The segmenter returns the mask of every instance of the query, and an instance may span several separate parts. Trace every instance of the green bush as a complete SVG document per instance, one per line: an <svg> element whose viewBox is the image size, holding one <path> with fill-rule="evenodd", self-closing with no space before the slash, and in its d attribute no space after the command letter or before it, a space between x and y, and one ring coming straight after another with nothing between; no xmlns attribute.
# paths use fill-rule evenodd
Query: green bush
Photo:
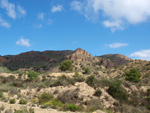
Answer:
<svg viewBox="0 0 150 113"><path fill-rule="evenodd" d="M64 61L60 66L59 69L62 71L73 71L73 66L71 61L69 60Z"/></svg>
<svg viewBox="0 0 150 113"><path fill-rule="evenodd" d="M125 79L132 82L137 82L141 81L140 77L142 76L140 72L137 72L139 71L135 68L131 69L130 71L126 71L124 77L125 75Z"/></svg>
<svg viewBox="0 0 150 113"><path fill-rule="evenodd" d="M74 104L69 104L66 106L66 110L69 111L73 111L74 112L79 110L80 108L80 107Z"/></svg>
<svg viewBox="0 0 150 113"><path fill-rule="evenodd" d="M62 108L63 110L64 104L56 98L53 98L51 101L44 103L45 104L41 107L44 108L51 107L52 108L61 110Z"/></svg>
<svg viewBox="0 0 150 113"><path fill-rule="evenodd" d="M24 109L20 109L18 110L14 109L14 113L35 113L33 108L28 108L30 109L25 108Z"/></svg>
<svg viewBox="0 0 150 113"><path fill-rule="evenodd" d="M1 90L0 92L0 98L4 97L3 96L3 92Z"/></svg>
<svg viewBox="0 0 150 113"><path fill-rule="evenodd" d="M29 71L28 76L29 80L33 80L38 78L38 74L39 75L41 74L38 72L33 71Z"/></svg>
<svg viewBox="0 0 150 113"><path fill-rule="evenodd" d="M42 104L43 104L49 101L53 98L51 94L47 93L42 93L39 97L39 103Z"/></svg>
<svg viewBox="0 0 150 113"><path fill-rule="evenodd" d="M124 89L121 87L122 83L121 81L117 80L115 82L114 80L108 89L107 92L115 98L119 100L127 101L128 96L127 95Z"/></svg>
<svg viewBox="0 0 150 113"><path fill-rule="evenodd" d="M74 79L71 78L64 75L60 76L55 80L52 80L50 84L50 87L63 86L67 86L71 84L72 86L75 82Z"/></svg>
<svg viewBox="0 0 150 113"><path fill-rule="evenodd" d="M10 99L9 103L11 104L15 104L16 102L16 100L14 99Z"/></svg>
<svg viewBox="0 0 150 113"><path fill-rule="evenodd" d="M94 96L100 97L102 93L103 92L99 89L97 89L94 94Z"/></svg>
<svg viewBox="0 0 150 113"><path fill-rule="evenodd" d="M22 105L27 104L27 101L23 98L22 98L19 100L19 104L24 104Z"/></svg>
<svg viewBox="0 0 150 113"><path fill-rule="evenodd" d="M85 68L84 74L90 74L91 72L92 71L88 68Z"/></svg>
<svg viewBox="0 0 150 113"><path fill-rule="evenodd" d="M95 87L95 81L94 83L95 79L95 77L96 76L92 75L88 77L87 76L86 82L89 86L94 87Z"/></svg>

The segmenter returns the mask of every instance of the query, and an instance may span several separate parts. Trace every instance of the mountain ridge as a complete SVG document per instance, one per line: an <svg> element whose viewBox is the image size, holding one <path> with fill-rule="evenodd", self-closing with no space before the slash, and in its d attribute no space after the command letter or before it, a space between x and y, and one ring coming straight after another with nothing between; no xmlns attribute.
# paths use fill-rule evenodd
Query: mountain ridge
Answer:
<svg viewBox="0 0 150 113"><path fill-rule="evenodd" d="M100 63L106 67L106 68L110 68L127 63L131 61L131 59L123 55L117 54L112 54L112 56L110 54L106 55L98 56L100 57L95 57L90 54L86 51L80 48L77 48L77 49L73 51L74 50L51 51L47 50L42 52L38 51L34 51L24 52L17 55L12 55L0 56L0 62L4 63L3 64L3 65L12 70L16 70L20 68L28 68L32 67L37 68L45 68L48 70L58 65L63 61L66 60L70 60L76 62L91 63L102 62ZM112 58L113 55L114 58Z"/></svg>

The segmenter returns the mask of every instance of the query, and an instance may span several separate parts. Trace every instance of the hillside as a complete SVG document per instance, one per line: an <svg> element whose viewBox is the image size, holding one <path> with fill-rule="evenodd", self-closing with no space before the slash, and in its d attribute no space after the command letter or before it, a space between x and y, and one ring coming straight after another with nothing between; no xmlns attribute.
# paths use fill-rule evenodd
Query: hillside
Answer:
<svg viewBox="0 0 150 113"><path fill-rule="evenodd" d="M18 55L13 55L2 56L0 57L0 61L3 65L11 70L17 70L21 68L31 68L31 67L35 69L36 70L53 70L53 68L57 67L61 62L65 60L69 60L73 61L77 63L78 62L82 62L87 63L85 64L92 63L101 62L104 67L109 68L115 67L121 65L125 63L128 63L131 59L128 58L122 55L106 55L98 57L94 57L90 54L84 50L80 48L79 48L74 51L69 50L61 51L45 51L43 52L33 51L22 53Z"/></svg>
<svg viewBox="0 0 150 113"><path fill-rule="evenodd" d="M102 64L103 65L108 68L116 67L122 65L126 63L128 63L133 60L123 55L117 54L106 54L108 55L103 55L98 57L100 60Z"/></svg>
<svg viewBox="0 0 150 113"><path fill-rule="evenodd" d="M23 53L16 55L1 56L0 59L1 63L0 68L0 111L12 113L38 113L40 110L40 113L63 113L67 112L84 113L86 112L91 113L149 113L150 111L150 69L150 62L142 60L133 60L123 55L117 54L111 54L95 57L90 54L86 51L80 48L79 48L74 51L66 50L68 51L48 51L40 52L34 51ZM8 106L11 107L9 110Z"/></svg>

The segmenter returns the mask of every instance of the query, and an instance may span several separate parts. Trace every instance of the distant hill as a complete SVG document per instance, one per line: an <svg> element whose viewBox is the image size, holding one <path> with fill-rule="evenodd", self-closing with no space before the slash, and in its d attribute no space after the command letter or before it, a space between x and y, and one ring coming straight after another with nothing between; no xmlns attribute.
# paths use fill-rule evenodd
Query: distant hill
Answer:
<svg viewBox="0 0 150 113"><path fill-rule="evenodd" d="M102 64L103 65L108 68L114 67L125 64L125 63L129 63L132 59L129 58L123 55L119 54L106 54L108 55L104 55L97 57L101 59L100 60Z"/></svg>
<svg viewBox="0 0 150 113"><path fill-rule="evenodd" d="M18 55L14 55L0 56L0 62L6 67L12 70L16 70L22 68L29 68L33 67L33 68L38 70L41 68L44 70L49 70L57 66L64 60L71 60L75 62L91 63L101 62L103 66L107 67L108 68L114 67L126 63L130 62L131 59L130 59L125 56L117 54L113 54L105 55L98 57L94 57L86 51L80 48L79 48L74 51L70 50L60 51L45 51L43 52L33 51L22 53Z"/></svg>

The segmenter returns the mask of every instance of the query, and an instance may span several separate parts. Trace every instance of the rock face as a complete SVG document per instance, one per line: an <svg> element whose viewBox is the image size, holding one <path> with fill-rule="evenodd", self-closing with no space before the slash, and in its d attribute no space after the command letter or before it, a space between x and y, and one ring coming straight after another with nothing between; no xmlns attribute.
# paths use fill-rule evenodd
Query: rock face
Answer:
<svg viewBox="0 0 150 113"><path fill-rule="evenodd" d="M89 63L96 62L96 58L95 58L90 54L86 51L80 48L76 49L74 53L70 55L66 56L66 60L67 59L77 62L84 62Z"/></svg>

